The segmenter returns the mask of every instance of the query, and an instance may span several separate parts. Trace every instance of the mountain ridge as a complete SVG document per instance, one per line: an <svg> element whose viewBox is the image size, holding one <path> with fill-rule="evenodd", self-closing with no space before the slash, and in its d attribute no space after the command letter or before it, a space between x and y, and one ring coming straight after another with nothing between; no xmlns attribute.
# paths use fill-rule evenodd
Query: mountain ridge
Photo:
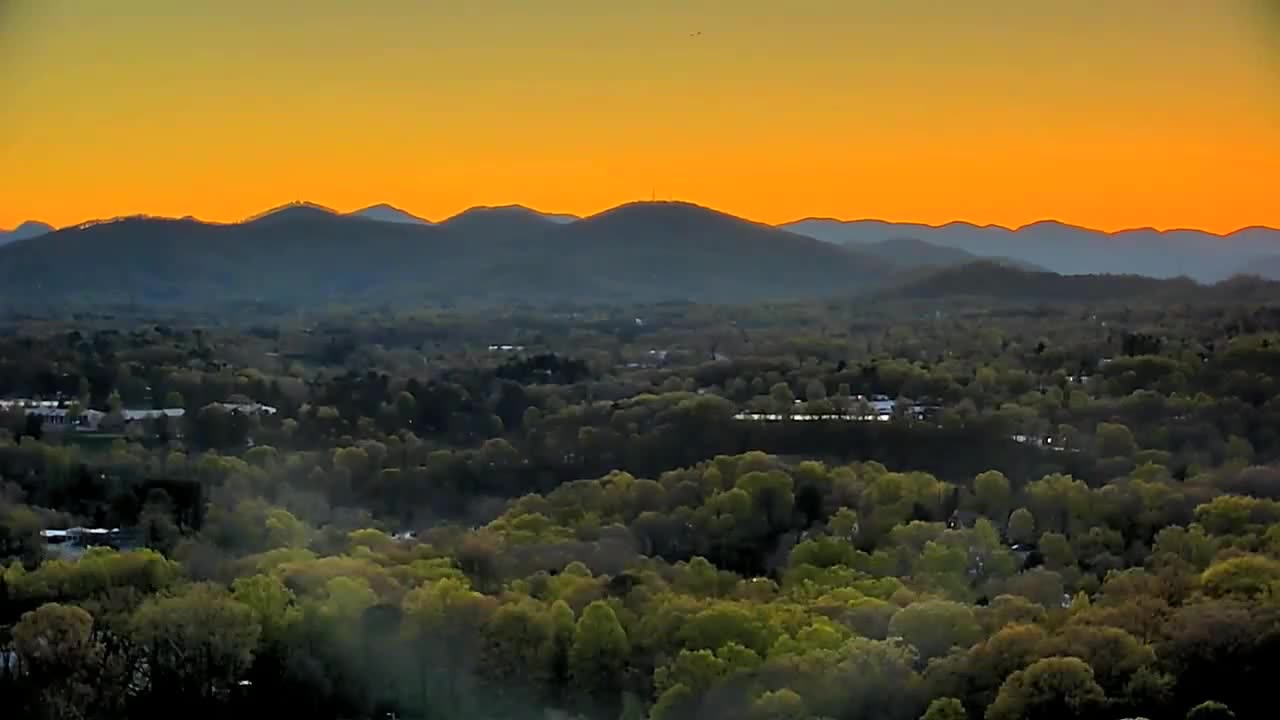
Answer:
<svg viewBox="0 0 1280 720"><path fill-rule="evenodd" d="M1112 233L1046 220L1011 229L997 225L979 226L961 221L938 226L870 220L856 221L808 220L781 225L785 229L839 245L862 247L897 236L909 236L935 245L959 249L984 257L1004 257L1064 274L1134 274L1167 278L1188 274L1203 282L1216 282L1229 277L1254 258L1280 253L1280 231L1253 227L1243 228L1225 236L1197 230L1170 230L1136 229Z"/></svg>
<svg viewBox="0 0 1280 720"><path fill-rule="evenodd" d="M893 270L877 258L696 206L634 206L569 223L557 223L527 209L478 209L436 225L371 221L296 202L232 225L143 217L84 224L0 248L0 296L13 305L50 299L97 304L134 303L187 306L240 300L286 306L332 303L583 303L672 300L742 302L830 297L872 284Z"/></svg>
<svg viewBox="0 0 1280 720"><path fill-rule="evenodd" d="M982 229L992 229L1017 232L1039 225L1048 224L1097 233L1115 235L1138 232L1154 232L1166 234L1185 232L1193 232L1217 237L1226 238L1251 231L1280 232L1280 227L1261 225L1248 225L1223 233L1191 227L1174 227L1159 229L1152 226L1138 226L1109 231L1085 225L1069 222L1054 218L1045 218L1014 226L1004 225L997 223L979 223L967 220L953 220L942 223L927 223L911 221L891 220L871 217L845 218L823 215L810 215L775 224L776 228L798 225L805 223L828 223L846 225L865 223L880 223L890 225L905 225L936 229L959 225Z"/></svg>
<svg viewBox="0 0 1280 720"><path fill-rule="evenodd" d="M939 225L893 222L873 219L845 220L815 216L774 226L715 211L738 221L832 244L864 250L864 255L890 259L898 266L952 265L973 259L994 258L1018 267L1043 269L1067 275L1113 273L1166 278L1189 275L1202 282L1218 282L1260 263L1267 275L1276 275L1274 258L1280 254L1280 231L1263 226L1246 226L1226 234L1190 229L1135 228L1110 233L1049 218L1012 228L959 220ZM628 202L584 217L543 212L518 204L474 206L435 222L384 202L344 213L316 202L294 201L265 210L236 223L205 223L224 227L255 223L274 224L286 218L310 217L315 220L329 217L419 226L448 226L460 231L497 233L510 242L535 242L554 226L571 226L630 207L703 207L695 203ZM42 229L20 235L0 234L0 245L49 234L49 230ZM129 216L80 223L81 228L127 221ZM903 237L919 243L911 248L902 244ZM660 224L652 226L652 232L662 232Z"/></svg>

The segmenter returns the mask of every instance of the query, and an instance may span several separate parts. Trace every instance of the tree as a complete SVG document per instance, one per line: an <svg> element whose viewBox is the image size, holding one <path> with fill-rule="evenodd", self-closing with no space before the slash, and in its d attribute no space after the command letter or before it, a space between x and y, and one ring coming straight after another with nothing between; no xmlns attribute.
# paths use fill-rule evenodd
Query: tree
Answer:
<svg viewBox="0 0 1280 720"><path fill-rule="evenodd" d="M498 608L485 628L486 645L481 669L487 677L494 679L498 688L525 685L539 691L550 680L554 648L552 619L543 607L531 600L507 603Z"/></svg>
<svg viewBox="0 0 1280 720"><path fill-rule="evenodd" d="M1127 457L1132 457L1137 449L1133 435L1129 428L1122 424L1110 423L1099 423L1096 429L1098 456L1102 458Z"/></svg>
<svg viewBox="0 0 1280 720"><path fill-rule="evenodd" d="M1016 544L1029 544L1033 542L1035 537L1035 519L1031 512L1025 508L1018 508L1009 516L1008 529L1008 534L1010 541Z"/></svg>
<svg viewBox="0 0 1280 720"><path fill-rule="evenodd" d="M473 590L464 579L446 578L424 584L406 594L402 601L404 620L402 632L416 663L417 694L421 712L436 711L457 713L460 702L460 682L469 676L480 659L483 649L483 629L493 615L495 600ZM447 708L431 707L428 703L435 700L428 691L433 676L442 676L447 684L442 694L447 702Z"/></svg>
<svg viewBox="0 0 1280 720"><path fill-rule="evenodd" d="M145 502L139 514L138 526L142 530L146 546L166 554L171 551L181 536L181 530L173 519L173 506L171 498L163 489L153 488L148 494Z"/></svg>
<svg viewBox="0 0 1280 720"><path fill-rule="evenodd" d="M1081 659L1069 657L1051 657L1036 661L1024 669L1014 673L1002 684L995 700L988 708L986 714L987 720L1087 720L1105 708L1107 696L1095 680L1092 669Z"/></svg>
<svg viewBox="0 0 1280 720"><path fill-rule="evenodd" d="M777 529L790 521L795 502L794 483L790 474L780 471L750 472L737 479L736 488L748 493L755 511L754 516L764 519L767 529Z"/></svg>
<svg viewBox="0 0 1280 720"><path fill-rule="evenodd" d="M695 716L697 702L694 693L689 687L678 684L668 689L659 696L650 713L650 720L692 720Z"/></svg>
<svg viewBox="0 0 1280 720"><path fill-rule="evenodd" d="M148 692L156 706L169 706L180 699L196 699L209 704L224 696L248 670L259 642L261 627L252 608L238 601L221 589L202 584L193 586L177 596L155 598L142 605L133 616L131 639L147 650L151 659Z"/></svg>
<svg viewBox="0 0 1280 720"><path fill-rule="evenodd" d="M102 688L93 685L98 664L102 661L103 649L93 634L93 618L81 608L50 603L23 614L13 629L13 648L26 670L35 690L30 709L35 717L54 719L82 717Z"/></svg>
<svg viewBox="0 0 1280 720"><path fill-rule="evenodd" d="M762 654L767 650L768 630L762 621L747 608L737 604L721 603L703 610L687 620L679 631L679 636L687 649L704 649L714 652L732 642Z"/></svg>
<svg viewBox="0 0 1280 720"><path fill-rule="evenodd" d="M681 650L670 663L654 671L654 688L659 695L678 685L682 685L698 693L706 692L728 671L727 664L710 650Z"/></svg>
<svg viewBox="0 0 1280 720"><path fill-rule="evenodd" d="M1052 570L1060 571L1076 566L1076 560L1071 544L1064 534L1052 532L1046 532L1041 537L1038 544L1038 548L1044 559L1045 566Z"/></svg>
<svg viewBox="0 0 1280 720"><path fill-rule="evenodd" d="M789 413L793 410L795 402L795 397L789 386L785 383L777 383L770 389L770 396L775 412L784 413Z"/></svg>
<svg viewBox="0 0 1280 720"><path fill-rule="evenodd" d="M576 625L569 657L569 674L576 685L586 696L610 700L610 695L617 692L622 686L622 675L627 663L630 652L630 645L626 634L613 610L607 603L597 600L586 607Z"/></svg>
<svg viewBox="0 0 1280 720"><path fill-rule="evenodd" d="M785 688L778 690L764 693L753 702L748 714L749 720L805 720L809 715L803 698L793 690Z"/></svg>
<svg viewBox="0 0 1280 720"><path fill-rule="evenodd" d="M1235 462L1245 466L1252 461L1254 457L1254 449L1251 443L1245 438L1233 434L1228 440L1226 446L1226 459L1231 462Z"/></svg>
<svg viewBox="0 0 1280 720"><path fill-rule="evenodd" d="M934 699L919 720L967 720L967 714L961 701L954 698L947 697Z"/></svg>
<svg viewBox="0 0 1280 720"><path fill-rule="evenodd" d="M1249 599L1269 595L1280 595L1280 562L1261 555L1242 555L1215 563L1201 574L1201 584L1206 593L1213 597L1225 597L1232 596L1244 599Z"/></svg>
<svg viewBox="0 0 1280 720"><path fill-rule="evenodd" d="M294 604L295 599L294 594L280 579L272 575L259 574L237 579L232 586L232 597L252 610L257 621L262 629L263 641L274 642L281 641L288 628L299 620L298 612Z"/></svg>
<svg viewBox="0 0 1280 720"><path fill-rule="evenodd" d="M1235 720L1236 716L1227 705L1214 701L1206 701L1194 707L1187 713L1186 720Z"/></svg>
<svg viewBox="0 0 1280 720"><path fill-rule="evenodd" d="M954 647L968 648L980 638L981 631L972 609L962 604L943 600L929 600L910 604L894 615L889 625L890 636L901 637L917 649L922 662L944 655Z"/></svg>
<svg viewBox="0 0 1280 720"><path fill-rule="evenodd" d="M989 471L980 474L974 478L974 495L980 512L987 517L997 519L1005 517L1009 510L1009 505L1012 495L1009 479L998 471Z"/></svg>

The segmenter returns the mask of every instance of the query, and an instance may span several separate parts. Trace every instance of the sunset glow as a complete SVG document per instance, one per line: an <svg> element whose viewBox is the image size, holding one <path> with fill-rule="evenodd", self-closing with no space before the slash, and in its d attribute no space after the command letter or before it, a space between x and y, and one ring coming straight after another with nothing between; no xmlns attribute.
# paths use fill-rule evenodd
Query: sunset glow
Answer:
<svg viewBox="0 0 1280 720"><path fill-rule="evenodd" d="M1047 218L1103 229L1195 227L1222 233L1250 225L1280 226L1275 177L1280 173L1280 25L1263 0L975 1L892 0L655 0L638 4L589 0L341 1L14 0L0 5L0 228L35 219L63 226L91 218L137 213L233 220L300 198L345 210L385 202L436 220L473 205L519 203L549 211L585 214L650 196L687 200L773 224L813 215L938 223L959 220L1016 226Z"/></svg>

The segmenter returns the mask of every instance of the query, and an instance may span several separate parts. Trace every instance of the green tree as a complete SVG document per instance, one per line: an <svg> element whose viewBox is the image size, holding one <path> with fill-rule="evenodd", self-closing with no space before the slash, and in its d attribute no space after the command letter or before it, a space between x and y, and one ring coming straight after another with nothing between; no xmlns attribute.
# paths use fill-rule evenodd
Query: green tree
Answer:
<svg viewBox="0 0 1280 720"><path fill-rule="evenodd" d="M748 713L749 720L805 720L809 715L804 699L798 693L788 688L764 693L753 702Z"/></svg>
<svg viewBox="0 0 1280 720"><path fill-rule="evenodd" d="M948 697L934 699L919 720L967 720L967 714L960 700Z"/></svg>
<svg viewBox="0 0 1280 720"><path fill-rule="evenodd" d="M1024 669L1013 673L1001 686L995 700L988 708L986 714L987 720L1089 720L1106 707L1106 695L1096 681L1089 665L1075 657L1051 657L1036 661Z"/></svg>
<svg viewBox="0 0 1280 720"><path fill-rule="evenodd" d="M1245 438L1233 434L1228 440L1226 446L1226 457L1227 461L1246 465L1253 461L1255 452L1251 443Z"/></svg>
<svg viewBox="0 0 1280 720"><path fill-rule="evenodd" d="M1062 571L1067 568L1073 568L1076 564L1076 559L1070 542L1066 536L1060 533L1052 532L1047 532L1040 536L1038 548L1044 558L1045 566L1052 570Z"/></svg>
<svg viewBox="0 0 1280 720"><path fill-rule="evenodd" d="M100 642L95 638L93 618L81 608L50 603L23 614L12 630L13 647L36 691L30 710L35 717L54 719L84 717L101 688L94 685L103 679L98 672L104 651Z"/></svg>
<svg viewBox="0 0 1280 720"><path fill-rule="evenodd" d="M790 387L785 383L777 383L770 389L770 397L775 412L784 413L788 413L792 412L795 402L795 397Z"/></svg>
<svg viewBox="0 0 1280 720"><path fill-rule="evenodd" d="M1246 599L1280 595L1280 562L1261 555L1243 555L1221 561L1212 565L1202 573L1200 580L1205 593L1214 597L1235 597Z"/></svg>
<svg viewBox="0 0 1280 720"><path fill-rule="evenodd" d="M650 720L692 720L695 716L697 699L693 691L687 686L678 684L669 688L659 696L650 713Z"/></svg>
<svg viewBox="0 0 1280 720"><path fill-rule="evenodd" d="M1009 510L1009 506L1012 496L1011 486L1008 478L998 471L989 471L980 474L974 478L974 494L979 512L988 517L998 520L1005 517Z"/></svg>
<svg viewBox="0 0 1280 720"><path fill-rule="evenodd" d="M1011 542L1019 544L1028 544L1034 541L1036 525L1034 515L1025 508L1019 508L1010 513L1008 525L1008 535Z"/></svg>
<svg viewBox="0 0 1280 720"><path fill-rule="evenodd" d="M261 574L236 579L232 586L232 598L250 608L262 629L263 641L280 642L289 628L299 620L299 613L294 604L295 598L294 594L277 576Z"/></svg>
<svg viewBox="0 0 1280 720"><path fill-rule="evenodd" d="M486 676L493 679L498 688L526 685L539 692L550 678L552 670L552 658L554 650L552 619L542 606L531 600L506 603L498 608L484 629L486 642L481 670Z"/></svg>
<svg viewBox="0 0 1280 720"><path fill-rule="evenodd" d="M587 695L608 699L620 689L630 653L630 646L626 633L613 610L608 604L602 601L595 601L586 607L575 628L572 647L569 656L569 674L576 686Z"/></svg>
<svg viewBox="0 0 1280 720"><path fill-rule="evenodd" d="M1124 425L1115 423L1099 423L1096 429L1097 448L1098 456L1102 458L1125 457L1132 457L1138 450L1132 433L1129 428Z"/></svg>
<svg viewBox="0 0 1280 720"><path fill-rule="evenodd" d="M894 615L889 625L890 636L901 637L917 649L922 662L945 655L954 647L967 648L980 639L981 629L971 608L959 603L941 600L930 600L910 604Z"/></svg>
<svg viewBox="0 0 1280 720"><path fill-rule="evenodd" d="M181 594L149 600L138 609L133 618L132 639L149 654L151 674L147 692L161 705L183 698L211 702L225 696L249 668L261 636L261 627L252 608L236 600L223 590L204 584L192 586Z"/></svg>

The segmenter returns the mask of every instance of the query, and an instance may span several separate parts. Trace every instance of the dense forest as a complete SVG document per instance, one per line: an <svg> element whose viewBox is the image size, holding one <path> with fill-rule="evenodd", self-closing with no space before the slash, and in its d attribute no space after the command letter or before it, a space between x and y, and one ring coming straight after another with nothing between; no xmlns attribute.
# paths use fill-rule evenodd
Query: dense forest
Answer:
<svg viewBox="0 0 1280 720"><path fill-rule="evenodd" d="M6 718L310 717L321 718L582 718L586 720L1022 720L1274 718L1264 681L1280 661L1280 296L1273 285L1243 280L1214 288L1130 278L1055 280L987 264L939 292L901 291L871 298L724 305L682 302L415 311L369 307L267 313L259 306L213 317L178 311L95 312L57 318L9 315L0 329L0 576L0 693ZM89 417L95 424L58 427L48 417Z"/></svg>

